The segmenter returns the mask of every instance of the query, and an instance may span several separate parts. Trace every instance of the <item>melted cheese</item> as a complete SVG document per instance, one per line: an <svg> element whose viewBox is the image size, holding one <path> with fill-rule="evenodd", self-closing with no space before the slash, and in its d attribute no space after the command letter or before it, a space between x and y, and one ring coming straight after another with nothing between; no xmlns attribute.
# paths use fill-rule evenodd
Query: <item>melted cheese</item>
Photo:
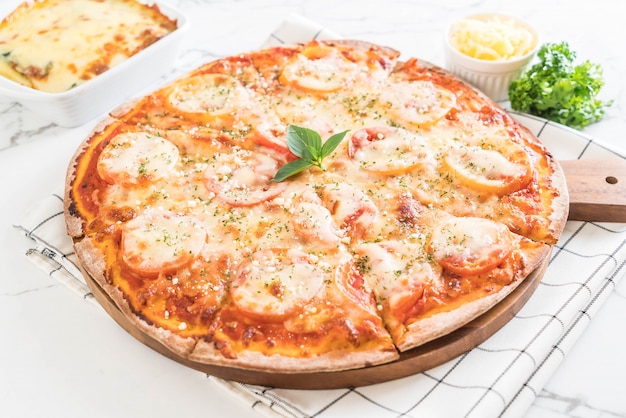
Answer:
<svg viewBox="0 0 626 418"><path fill-rule="evenodd" d="M451 218L436 226L433 231L429 244L434 258L446 269L460 275L475 275L483 273L491 269L502 261L513 248L513 241L509 231L506 226L486 219L468 217L466 218Z"/></svg>
<svg viewBox="0 0 626 418"><path fill-rule="evenodd" d="M154 180L169 176L179 159L179 152L177 146L165 139L144 133L131 132L116 136L105 148L100 155L97 166L98 173L106 180L111 183L136 183L144 179L150 179Z"/></svg>
<svg viewBox="0 0 626 418"><path fill-rule="evenodd" d="M133 270L142 274L152 275L175 270L191 262L201 251L206 239L206 232L195 219L187 216L179 216L171 212L163 211L151 211L137 217L125 224L122 235L122 257L125 263Z"/></svg>
<svg viewBox="0 0 626 418"><path fill-rule="evenodd" d="M114 67L176 29L176 23L161 13L157 7L150 7L131 0L43 0L22 4L0 24L0 75L38 90L48 92L63 92L77 86Z"/></svg>
<svg viewBox="0 0 626 418"><path fill-rule="evenodd" d="M335 91L351 83L356 74L358 66L344 58L334 50L331 50L322 56L310 57L303 54L298 54L293 61L286 65L281 76L286 83L290 83L302 89L317 92L330 92Z"/></svg>
<svg viewBox="0 0 626 418"><path fill-rule="evenodd" d="M227 114L232 112L239 108L248 106L249 98L247 90L235 79L229 76L218 74L202 74L189 79L185 79L175 85L168 97L170 103L173 108L186 113L190 113L207 114L211 116L217 116Z"/></svg>
<svg viewBox="0 0 626 418"><path fill-rule="evenodd" d="M282 318L312 299L319 292L325 280L328 280L329 274L325 269L310 260L306 255L297 250L284 251L284 255L279 251L263 250L254 254L250 262L244 262L234 283L231 293L235 304L246 313L267 318Z"/></svg>

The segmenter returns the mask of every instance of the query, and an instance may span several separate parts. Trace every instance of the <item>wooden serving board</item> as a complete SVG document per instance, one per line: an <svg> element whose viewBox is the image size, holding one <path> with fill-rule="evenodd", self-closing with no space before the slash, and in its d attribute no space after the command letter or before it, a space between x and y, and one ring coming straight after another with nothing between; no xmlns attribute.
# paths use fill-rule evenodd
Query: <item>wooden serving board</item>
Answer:
<svg viewBox="0 0 626 418"><path fill-rule="evenodd" d="M606 222L626 222L626 160L619 158L601 159L567 160L559 161L566 178L570 203L569 220Z"/></svg>
<svg viewBox="0 0 626 418"><path fill-rule="evenodd" d="M327 372L301 373L285 373L267 372L204 364L188 360L172 352L159 342L135 327L124 315L113 301L99 285L85 273L85 278L90 289L99 303L116 322L139 341L167 357L186 366L219 378L251 384L273 387L297 389L332 389L370 385L406 377L429 369L444 363L470 350L486 340L508 322L524 305L531 296L545 273L550 257L546 257L542 264L532 273L510 294L491 310L450 334L401 354L399 359L385 364L357 369Z"/></svg>

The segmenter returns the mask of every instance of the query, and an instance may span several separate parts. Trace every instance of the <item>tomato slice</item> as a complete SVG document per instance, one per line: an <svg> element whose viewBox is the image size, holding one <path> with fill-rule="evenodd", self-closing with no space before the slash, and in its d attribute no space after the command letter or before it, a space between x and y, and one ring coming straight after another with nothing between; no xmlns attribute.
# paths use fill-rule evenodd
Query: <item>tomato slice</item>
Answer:
<svg viewBox="0 0 626 418"><path fill-rule="evenodd" d="M273 199L283 192L287 187L285 183L276 183L271 181L278 169L278 161L270 156L256 152L244 150L238 152L221 156L204 171L204 184L209 191L213 192L223 201L232 206L252 206Z"/></svg>
<svg viewBox="0 0 626 418"><path fill-rule="evenodd" d="M444 117L456 104L456 97L454 93L438 86L429 81L421 80L406 81L400 80L393 80L394 88L382 88L379 100L381 105L394 120L404 126L406 124L423 128L432 125Z"/></svg>
<svg viewBox="0 0 626 418"><path fill-rule="evenodd" d="M393 128L384 126L361 129L355 132L351 138L348 150L349 156L358 164L361 169L371 172L388 175L400 174L414 169L425 162L428 155L427 146L425 139L402 128Z"/></svg>
<svg viewBox="0 0 626 418"><path fill-rule="evenodd" d="M284 68L279 79L284 83L293 85L307 91L327 93L339 90L350 84L356 76L358 68L357 64L349 60L332 48L327 48L320 45L309 47L299 54L295 56Z"/></svg>
<svg viewBox="0 0 626 418"><path fill-rule="evenodd" d="M324 206L320 204L306 201L302 201L294 205L294 209L291 217L292 225L298 235L306 240L329 246L336 246L340 241L343 234L333 218L329 210Z"/></svg>
<svg viewBox="0 0 626 418"><path fill-rule="evenodd" d="M420 257L420 246L394 240L389 240L376 243L364 243L357 246L355 250L359 267L370 286L374 289L378 302L388 315L401 322L407 318L410 312L418 311L423 308L422 303L424 292L427 287L437 287L436 277L438 277L430 263L426 262L426 257Z"/></svg>
<svg viewBox="0 0 626 418"><path fill-rule="evenodd" d="M323 203L329 210L336 222L341 228L345 228L350 236L362 236L372 228L376 221L379 212L377 207L369 197L364 192L357 188L346 183L338 183L336 184L329 184L320 190Z"/></svg>
<svg viewBox="0 0 626 418"><path fill-rule="evenodd" d="M273 124L268 122L260 122L254 126L252 130L248 136L255 144L272 149L279 152L284 155L292 155L288 147L286 137L286 127L279 122Z"/></svg>
<svg viewBox="0 0 626 418"><path fill-rule="evenodd" d="M120 183L135 184L144 179L155 180L166 176L172 171L179 159L179 152L177 147L171 142L161 137L139 132L125 132L117 135L108 143L100 155L97 164L98 174L107 182L113 184Z"/></svg>
<svg viewBox="0 0 626 418"><path fill-rule="evenodd" d="M476 146L465 146L461 147L451 148L443 158L444 165L464 184L473 189L478 190L492 192L500 195L514 192L524 187L532 179L532 171L528 157L525 152L517 153L515 158L510 158L496 150L486 149ZM515 146L511 143L510 147Z"/></svg>
<svg viewBox="0 0 626 418"><path fill-rule="evenodd" d="M194 217L179 215L169 211L148 211L127 222L122 228L121 252L123 262L132 270L140 274L151 276L169 272L187 265L200 253L206 241L207 232Z"/></svg>
<svg viewBox="0 0 626 418"><path fill-rule="evenodd" d="M203 73L174 84L167 97L166 104L177 111L203 118L210 117L217 117L229 114L241 108L245 108L250 101L249 93L246 89L236 78L223 74Z"/></svg>
<svg viewBox="0 0 626 418"><path fill-rule="evenodd" d="M513 236L506 226L483 218L465 217L467 218L458 217L445 220L434 228L428 246L433 256L444 269L461 276L479 275L488 272L500 264L508 255L512 251L514 242Z"/></svg>
<svg viewBox="0 0 626 418"><path fill-rule="evenodd" d="M290 249L275 249L263 250L253 253L249 260L244 261L238 270L237 275L231 287L231 293L234 303L243 313L255 318L273 321L283 320L298 310L317 295L323 287L324 281L329 279L332 272L328 272L325 267L318 264L301 251Z"/></svg>

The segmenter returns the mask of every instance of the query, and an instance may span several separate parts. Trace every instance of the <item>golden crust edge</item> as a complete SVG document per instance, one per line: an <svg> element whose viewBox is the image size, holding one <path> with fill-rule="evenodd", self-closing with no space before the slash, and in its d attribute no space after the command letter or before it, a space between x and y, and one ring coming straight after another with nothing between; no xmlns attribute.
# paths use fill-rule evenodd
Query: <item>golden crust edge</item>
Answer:
<svg viewBox="0 0 626 418"><path fill-rule="evenodd" d="M558 240L564 230L568 219L570 207L570 201L566 178L563 169L556 159L550 158L552 164L553 172L550 177L550 181L554 188L558 191L558 195L553 197L551 202L550 225L552 235L553 233L554 244Z"/></svg>
<svg viewBox="0 0 626 418"><path fill-rule="evenodd" d="M131 308L122 291L115 286L108 283L105 275L106 267L106 263L103 256L97 249L90 237L75 242L74 247L77 255L81 261L83 273L88 275L102 290L107 295L128 321L139 330L163 345L177 355L184 357L188 355L193 349L196 343L196 339L181 337L170 331L148 323L137 315Z"/></svg>
<svg viewBox="0 0 626 418"><path fill-rule="evenodd" d="M452 333L466 325L473 320L488 312L509 295L541 265L550 254L551 248L548 244L543 244L531 252L524 251L525 264L523 269L513 282L491 295L466 304L457 309L437 314L410 324L402 337L396 339L395 344L400 353L416 348L436 339Z"/></svg>
<svg viewBox="0 0 626 418"><path fill-rule="evenodd" d="M263 372L294 373L304 373L338 371L355 369L389 363L400 358L395 347L381 348L353 352L340 351L325 353L308 357L293 357L277 354L269 355L257 352L249 351L238 353L235 359L225 358L211 343L201 339L188 357L190 360L206 364L238 368Z"/></svg>
<svg viewBox="0 0 626 418"><path fill-rule="evenodd" d="M131 308L120 289L108 283L104 273L106 264L102 255L97 250L91 239L88 237L75 243L74 247L81 262L84 274L88 274L111 300L130 324L177 356L203 365L228 367L265 372L292 373L305 373L348 370L388 363L398 359L399 354L394 345L385 346L367 350L352 352L341 351L325 353L308 357L291 357L277 354L269 355L258 352L248 351L237 353L237 358L231 359L226 357L209 342L201 338L181 337L170 331L148 323L137 315Z"/></svg>
<svg viewBox="0 0 626 418"><path fill-rule="evenodd" d="M83 236L85 231L85 220L79 215L73 214L74 212L71 207L74 202L72 194L72 187L77 178L77 170L78 162L84 153L88 150L96 136L104 131L108 126L116 121L113 117L106 117L102 121L98 122L87 136L81 143L72 156L66 170L63 196L64 208L64 215L66 226L66 232L72 238L77 238Z"/></svg>

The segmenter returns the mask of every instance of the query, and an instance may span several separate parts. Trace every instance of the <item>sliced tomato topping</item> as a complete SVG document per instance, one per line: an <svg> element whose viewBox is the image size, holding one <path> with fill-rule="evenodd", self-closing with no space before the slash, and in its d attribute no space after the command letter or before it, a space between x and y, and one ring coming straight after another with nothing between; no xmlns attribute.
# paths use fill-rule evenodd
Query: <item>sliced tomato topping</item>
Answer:
<svg viewBox="0 0 626 418"><path fill-rule="evenodd" d="M498 266L512 250L514 242L512 234L506 226L486 219L469 217L465 218L449 218L435 228L428 244L433 256L444 269L461 276L479 275L487 272Z"/></svg>
<svg viewBox="0 0 626 418"><path fill-rule="evenodd" d="M420 80L407 81L399 80L393 80L393 88L382 88L379 100L381 105L393 119L404 126L407 124L424 128L433 124L444 117L456 104L456 97L454 93L448 90L436 85L430 81Z"/></svg>
<svg viewBox="0 0 626 418"><path fill-rule="evenodd" d="M341 241L342 232L336 223L328 209L321 204L304 201L295 204L291 218L293 227L300 237L308 241L312 241L329 246L335 246Z"/></svg>
<svg viewBox="0 0 626 418"><path fill-rule="evenodd" d="M425 140L418 135L403 129L382 126L366 128L356 131L351 138L348 149L349 155L354 161L358 163L360 168L367 171L387 175L400 174L411 170L423 163L427 157L427 148Z"/></svg>
<svg viewBox="0 0 626 418"><path fill-rule="evenodd" d="M241 150L237 153L226 155L207 168L204 173L204 183L208 190L215 193L222 201L233 206L252 206L275 198L287 188L286 183L276 183L271 181L278 169L278 162L270 156L252 151Z"/></svg>
<svg viewBox="0 0 626 418"><path fill-rule="evenodd" d="M132 270L140 274L152 276L162 273L166 273L187 265L197 256L206 242L207 232L195 218L188 216L183 216L167 211L150 211L138 216L123 225L122 230L121 250L123 262Z"/></svg>
<svg viewBox="0 0 626 418"><path fill-rule="evenodd" d="M177 147L166 139L145 133L135 132L125 132L117 135L108 143L100 155L97 164L98 174L109 183L135 184L144 179L155 180L167 176L179 160L179 152Z"/></svg>
<svg viewBox="0 0 626 418"><path fill-rule="evenodd" d="M244 313L252 317L273 321L283 320L298 310L318 294L323 286L325 280L329 279L331 274L322 266L301 251L290 249L268 249L253 253L249 260L244 261L238 270L237 275L231 287L231 295L236 306Z"/></svg>
<svg viewBox="0 0 626 418"><path fill-rule="evenodd" d="M301 53L295 56L284 68L280 78L283 83L294 85L302 89L314 92L326 93L336 91L350 84L356 76L358 68L357 64L347 59L335 49L318 45L308 47Z"/></svg>
<svg viewBox="0 0 626 418"><path fill-rule="evenodd" d="M231 113L240 108L244 108L251 101L247 90L236 78L223 74L204 73L188 78L174 84L167 98L167 104L177 111L207 117L216 117Z"/></svg>
<svg viewBox="0 0 626 418"><path fill-rule="evenodd" d="M443 159L444 165L464 184L471 188L499 194L511 193L526 186L532 177L532 171L528 157L523 151L515 155L516 158L509 158L496 150L486 149L476 146L464 146L450 149Z"/></svg>
<svg viewBox="0 0 626 418"><path fill-rule="evenodd" d="M255 144L275 150L285 155L291 155L291 154L287 145L286 136L286 130L285 126L279 123L271 124L267 122L262 122L253 127L252 131L248 136Z"/></svg>
<svg viewBox="0 0 626 418"><path fill-rule="evenodd" d="M339 183L335 184L328 184L321 190L322 200L340 227L346 229L349 235L354 236L363 236L372 227L376 220L378 215L378 208L366 194L358 188L345 183Z"/></svg>

